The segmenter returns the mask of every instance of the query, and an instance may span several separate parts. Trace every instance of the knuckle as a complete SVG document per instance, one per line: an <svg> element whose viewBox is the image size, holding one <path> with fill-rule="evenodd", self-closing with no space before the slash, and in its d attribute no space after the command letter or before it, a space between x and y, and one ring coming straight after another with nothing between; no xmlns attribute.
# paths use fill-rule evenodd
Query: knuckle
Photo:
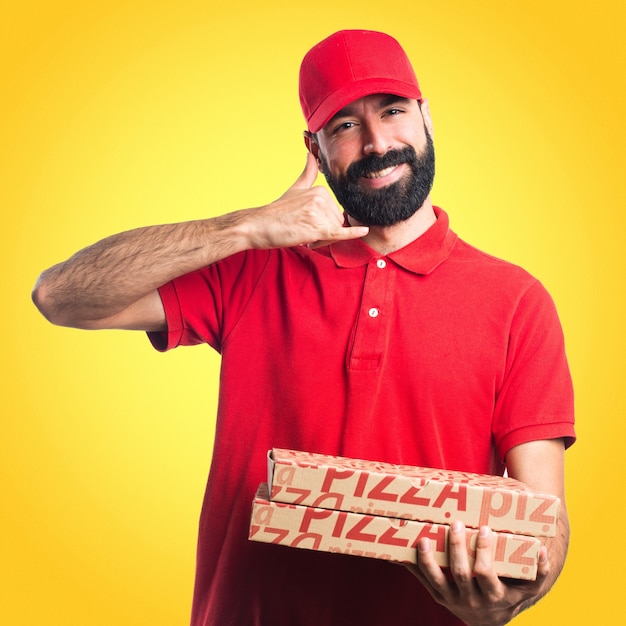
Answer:
<svg viewBox="0 0 626 626"><path fill-rule="evenodd" d="M484 595L485 602L490 606L496 608L494 607L499 607L502 602L503 598L503 593L492 591L494 592L486 592Z"/></svg>
<svg viewBox="0 0 626 626"><path fill-rule="evenodd" d="M484 561L480 560L476 560L474 567L474 573L478 576L485 577L490 574L491 570Z"/></svg>
<svg viewBox="0 0 626 626"><path fill-rule="evenodd" d="M473 612L479 612L483 605L482 599L474 595L468 597L465 601L466 606Z"/></svg>
<svg viewBox="0 0 626 626"><path fill-rule="evenodd" d="M471 574L468 570L463 567L459 566L451 567L451 572L454 579L459 583L465 583L469 582L472 578Z"/></svg>
<svg viewBox="0 0 626 626"><path fill-rule="evenodd" d="M491 568L488 562L484 559L478 558L474 563L474 572L477 574L481 574L486 575L491 572Z"/></svg>
<svg viewBox="0 0 626 626"><path fill-rule="evenodd" d="M310 198L315 202L323 202L325 198L324 190L326 190L322 187L314 187L308 190Z"/></svg>

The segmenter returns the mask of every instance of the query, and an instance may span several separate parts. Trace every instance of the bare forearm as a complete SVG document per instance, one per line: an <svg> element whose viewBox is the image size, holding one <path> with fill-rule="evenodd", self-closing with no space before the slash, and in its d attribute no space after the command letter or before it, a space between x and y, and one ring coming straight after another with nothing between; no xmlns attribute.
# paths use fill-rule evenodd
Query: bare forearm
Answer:
<svg viewBox="0 0 626 626"><path fill-rule="evenodd" d="M322 187L312 187L318 172L315 159L308 153L305 169L293 185L276 201L260 207L241 210L216 218L191 222L142 228L112 236L80 251L66 261L43 272L33 291L33 300L42 313L53 323L84 328L141 328L145 330L160 329L164 312L154 312L154 292L160 286L177 277L213 263L245 249L290 247L298 244L321 245L335 241L364 237L369 233L366 227L345 227L342 214L327 190Z"/></svg>
<svg viewBox="0 0 626 626"><path fill-rule="evenodd" d="M246 247L238 227L242 219L240 212L218 218L175 224L151 226L121 233L102 240L78 252L66 261L58 264L43 272L36 284L32 297L40 310L51 322L62 325L86 327L90 321L112 316L174 278L207 265L232 254Z"/></svg>

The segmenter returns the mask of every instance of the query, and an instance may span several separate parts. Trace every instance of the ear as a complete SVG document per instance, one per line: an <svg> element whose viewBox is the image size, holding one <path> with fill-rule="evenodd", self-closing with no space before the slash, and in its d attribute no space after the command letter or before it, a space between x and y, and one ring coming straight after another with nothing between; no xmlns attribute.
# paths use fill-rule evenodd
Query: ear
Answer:
<svg viewBox="0 0 626 626"><path fill-rule="evenodd" d="M430 134L431 138L434 138L434 131L433 124L429 108L429 104L427 99L423 99L420 105L420 107L425 125L428 130Z"/></svg>
<svg viewBox="0 0 626 626"><path fill-rule="evenodd" d="M308 131L304 131L303 136L305 145L307 149L313 156L317 160L318 166L321 164L321 160L319 157L319 145L315 134Z"/></svg>

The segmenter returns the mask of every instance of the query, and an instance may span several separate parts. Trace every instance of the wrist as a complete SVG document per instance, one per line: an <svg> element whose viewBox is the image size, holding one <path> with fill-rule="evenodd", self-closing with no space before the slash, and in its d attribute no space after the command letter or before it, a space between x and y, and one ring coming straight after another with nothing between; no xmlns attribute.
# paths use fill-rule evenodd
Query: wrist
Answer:
<svg viewBox="0 0 626 626"><path fill-rule="evenodd" d="M209 258L209 263L242 251L263 246L259 244L258 238L250 220L249 209L244 209L206 220L209 227L204 240Z"/></svg>

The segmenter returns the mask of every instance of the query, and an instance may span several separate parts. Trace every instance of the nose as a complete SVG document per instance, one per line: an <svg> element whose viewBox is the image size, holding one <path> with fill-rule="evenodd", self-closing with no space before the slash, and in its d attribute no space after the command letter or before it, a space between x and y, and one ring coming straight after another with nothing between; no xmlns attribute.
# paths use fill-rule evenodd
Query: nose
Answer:
<svg viewBox="0 0 626 626"><path fill-rule="evenodd" d="M363 154L367 156L372 155L383 156L391 147L391 143L382 129L379 125L370 124L365 127L363 135Z"/></svg>

